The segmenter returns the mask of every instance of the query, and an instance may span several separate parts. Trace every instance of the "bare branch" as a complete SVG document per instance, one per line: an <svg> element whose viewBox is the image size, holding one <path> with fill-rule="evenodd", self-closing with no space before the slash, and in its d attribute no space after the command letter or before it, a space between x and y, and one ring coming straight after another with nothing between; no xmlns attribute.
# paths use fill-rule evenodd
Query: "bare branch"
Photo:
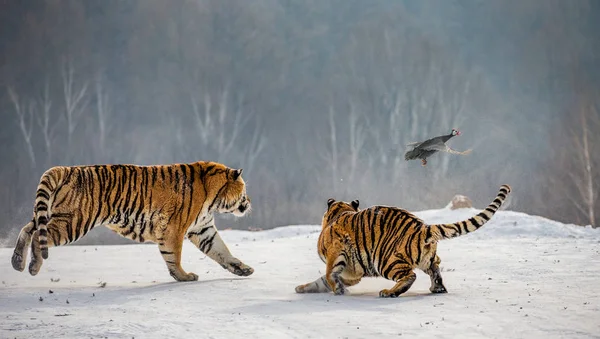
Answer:
<svg viewBox="0 0 600 339"><path fill-rule="evenodd" d="M40 105L42 108L41 115L38 115L36 121L38 125L41 130L45 149L47 162L51 164L52 158L52 144L53 134L54 130L58 123L56 122L52 123L51 111L52 103L49 92L49 85L47 81L44 87L44 92L42 97L40 101Z"/></svg>
<svg viewBox="0 0 600 339"><path fill-rule="evenodd" d="M192 106L196 124L196 127L199 133L201 139L204 144L208 143L210 132L212 128L211 111L211 100L209 95L205 93L204 104L204 110L203 114L201 114L197 104L196 100L192 94L191 96Z"/></svg>
<svg viewBox="0 0 600 339"><path fill-rule="evenodd" d="M361 117L357 111L354 104L350 101L349 129L350 161L350 179L355 180L355 175L358 169L358 160L364 146L366 142L366 134L364 128L361 124Z"/></svg>
<svg viewBox="0 0 600 339"><path fill-rule="evenodd" d="M32 133L33 115L35 111L35 103L31 102L28 106L26 111L23 110L23 106L20 102L17 94L12 87L8 87L8 92L10 99L13 104L15 112L17 116L17 120L21 134L26 144L27 151L31 162L32 166L36 167L36 159L34 149L32 143Z"/></svg>
<svg viewBox="0 0 600 339"><path fill-rule="evenodd" d="M334 190L337 186L336 176L338 172L338 157L337 142L337 138L335 120L334 116L335 114L333 107L330 104L329 114L328 116L329 120L330 136L331 158L332 181Z"/></svg>
<svg viewBox="0 0 600 339"><path fill-rule="evenodd" d="M109 118L110 112L109 101L109 97L104 88L103 83L102 77L99 72L96 77L95 85L96 103L96 110L98 123L99 143L99 149L101 154L105 153L107 133L108 133L107 128L108 128L107 121Z"/></svg>
<svg viewBox="0 0 600 339"><path fill-rule="evenodd" d="M267 139L262 133L258 123L253 133L252 138L250 142L247 146L244 153L246 159L244 162L248 168L248 170L252 170L256 161L259 155L263 150L265 148Z"/></svg>
<svg viewBox="0 0 600 339"><path fill-rule="evenodd" d="M74 81L74 68L70 62L64 62L61 72L63 81L63 91L65 103L65 114L67 125L69 146L71 143L72 137L78 123L79 119L87 105L87 101L85 100L88 85L85 83L78 88L75 88Z"/></svg>

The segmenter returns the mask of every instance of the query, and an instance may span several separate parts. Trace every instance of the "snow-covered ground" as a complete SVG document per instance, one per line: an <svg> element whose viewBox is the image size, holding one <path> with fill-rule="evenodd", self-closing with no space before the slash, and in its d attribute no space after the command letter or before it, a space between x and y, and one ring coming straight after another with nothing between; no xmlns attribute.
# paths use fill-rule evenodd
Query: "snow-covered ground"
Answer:
<svg viewBox="0 0 600 339"><path fill-rule="evenodd" d="M53 248L39 275L34 277L13 270L10 263L12 249L0 248L0 338L294 338L374 338L389 337L462 338L600 338L600 230L567 225L519 213L500 211L487 226L472 234L440 243L438 252L442 259L442 273L449 294L435 295L428 293L429 278L419 270L417 281L406 294L396 299L379 299L378 290L392 286L393 282L382 279L365 279L345 296L326 294L295 294L294 286L319 278L325 268L315 252L319 226L289 226L261 232L223 231L222 235L234 254L256 269L254 275L244 278L234 276L203 255L187 240L184 249L183 268L201 275L199 282L177 283L172 280L155 245L102 246L72 246ZM430 223L457 221L473 215L477 210L444 210L416 213Z"/></svg>

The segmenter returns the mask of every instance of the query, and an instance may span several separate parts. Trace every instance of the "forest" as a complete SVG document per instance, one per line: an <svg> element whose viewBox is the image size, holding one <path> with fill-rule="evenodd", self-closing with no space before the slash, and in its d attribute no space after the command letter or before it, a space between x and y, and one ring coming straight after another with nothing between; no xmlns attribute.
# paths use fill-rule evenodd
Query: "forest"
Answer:
<svg viewBox="0 0 600 339"><path fill-rule="evenodd" d="M292 224L319 224L328 198L361 201L361 207L378 204L395 205L410 210L441 208L456 194L464 194L482 208L503 183L514 187L510 209L579 225L600 226L600 86L600 1L532 0L517 1L443 0L251 0L86 0L0 0L0 236L9 247L31 215L39 178L47 168L58 165L121 163L146 165L212 160L243 170L254 209L246 218L220 217L217 228L263 229ZM435 155L424 168L418 161L404 161L405 144L448 133L455 127L463 133L449 143L454 149L474 149L470 156ZM98 244L119 242L117 235L94 231L85 242Z"/></svg>

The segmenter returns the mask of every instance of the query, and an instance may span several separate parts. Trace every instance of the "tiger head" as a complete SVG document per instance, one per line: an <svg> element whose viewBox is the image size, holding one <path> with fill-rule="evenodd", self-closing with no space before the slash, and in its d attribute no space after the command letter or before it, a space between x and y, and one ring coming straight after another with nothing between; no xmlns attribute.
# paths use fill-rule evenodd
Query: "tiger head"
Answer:
<svg viewBox="0 0 600 339"><path fill-rule="evenodd" d="M360 212L359 205L359 200L355 200L349 203L342 201L337 201L331 198L327 202L328 207L323 217L322 223L322 227L324 228L337 219L337 217L346 212Z"/></svg>
<svg viewBox="0 0 600 339"><path fill-rule="evenodd" d="M218 196L217 212L222 213L231 213L238 217L244 216L247 212L251 210L251 203L246 191L246 185L241 175L244 169L227 169L226 174L226 182Z"/></svg>

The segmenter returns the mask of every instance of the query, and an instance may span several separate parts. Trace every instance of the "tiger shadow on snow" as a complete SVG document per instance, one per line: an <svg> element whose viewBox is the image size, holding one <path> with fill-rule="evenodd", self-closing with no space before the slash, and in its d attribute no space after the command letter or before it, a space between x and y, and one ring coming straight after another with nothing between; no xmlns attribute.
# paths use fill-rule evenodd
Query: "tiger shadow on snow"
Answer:
<svg viewBox="0 0 600 339"><path fill-rule="evenodd" d="M31 298L24 299L22 294L11 295L9 292L6 298L7 305L18 305L25 309L29 308L42 309L46 308L55 309L59 306L77 306L93 304L94 306L109 305L115 305L115 301L123 302L124 298L130 300L137 300L142 303L150 303L158 299L163 301L168 293L175 293L179 295L196 294L198 287L204 287L211 284L222 285L226 282L237 281L242 281L250 279L245 277L233 277L231 278L217 278L187 282L167 281L147 284L143 283L131 283L127 285L111 285L109 280L105 287L90 285L76 287L65 285L37 287L28 292ZM64 303L69 300L69 304Z"/></svg>
<svg viewBox="0 0 600 339"><path fill-rule="evenodd" d="M359 291L353 292L351 291L345 295L338 296L331 293L297 294L290 294L289 299L284 299L266 300L265 302L234 308L230 312L251 313L262 315L275 315L301 313L306 313L308 308L311 313L335 310L348 310L355 309L386 312L389 312L389 307L394 305L421 301L423 299L436 297L436 295L426 292L408 292L396 298L378 298L378 292L368 291Z"/></svg>

